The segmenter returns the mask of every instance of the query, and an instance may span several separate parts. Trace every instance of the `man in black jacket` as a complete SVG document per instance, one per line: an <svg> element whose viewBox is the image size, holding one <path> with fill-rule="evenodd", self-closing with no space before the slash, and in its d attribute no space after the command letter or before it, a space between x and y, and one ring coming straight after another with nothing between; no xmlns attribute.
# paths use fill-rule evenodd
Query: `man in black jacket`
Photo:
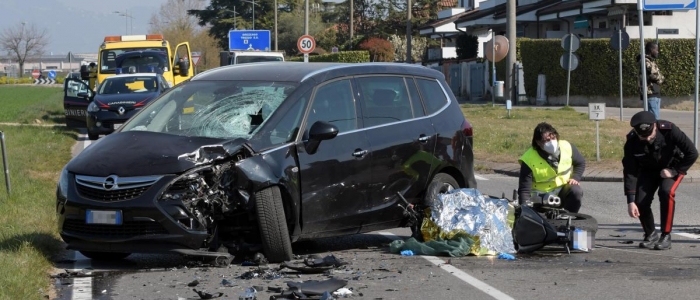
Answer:
<svg viewBox="0 0 700 300"><path fill-rule="evenodd" d="M640 243L639 247L660 250L671 249L671 233L675 208L675 192L684 176L697 159L698 153L692 141L673 123L663 120L657 120L653 114L647 111L641 111L633 116L630 122L633 129L627 136L627 140L624 147L624 155L622 160L624 180L624 192L627 198L629 216L640 220L644 233L644 241ZM656 231L651 205L654 195L657 189L660 203L661 223L661 235Z"/></svg>

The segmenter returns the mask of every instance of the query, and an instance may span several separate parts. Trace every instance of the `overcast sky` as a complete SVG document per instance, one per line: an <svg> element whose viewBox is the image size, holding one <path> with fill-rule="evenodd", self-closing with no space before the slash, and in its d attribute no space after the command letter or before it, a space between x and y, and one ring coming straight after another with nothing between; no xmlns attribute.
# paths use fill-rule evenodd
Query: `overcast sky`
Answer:
<svg viewBox="0 0 700 300"><path fill-rule="evenodd" d="M131 32L132 24L131 19L120 15L113 11L126 11L133 16L133 34L146 34L149 27L149 20L152 14L157 12L159 8L167 0L24 0L0 0L0 30L25 22L34 24L39 28L45 28L50 36L46 54L66 54L70 51L74 53L95 53L106 35L124 35ZM130 23L126 26L127 19Z"/></svg>

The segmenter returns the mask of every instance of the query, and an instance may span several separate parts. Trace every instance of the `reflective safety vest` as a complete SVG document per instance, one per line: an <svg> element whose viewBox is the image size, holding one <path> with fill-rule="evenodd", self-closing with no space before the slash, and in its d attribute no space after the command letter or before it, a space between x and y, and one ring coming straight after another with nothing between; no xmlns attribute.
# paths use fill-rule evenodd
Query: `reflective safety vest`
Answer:
<svg viewBox="0 0 700 300"><path fill-rule="evenodd" d="M559 140L560 158L557 171L543 158L538 154L537 150L532 147L521 156L519 163L525 163L532 170L533 178L532 191L546 192L550 192L557 188L566 184L571 177L573 167L572 162L572 151L571 144L564 140Z"/></svg>

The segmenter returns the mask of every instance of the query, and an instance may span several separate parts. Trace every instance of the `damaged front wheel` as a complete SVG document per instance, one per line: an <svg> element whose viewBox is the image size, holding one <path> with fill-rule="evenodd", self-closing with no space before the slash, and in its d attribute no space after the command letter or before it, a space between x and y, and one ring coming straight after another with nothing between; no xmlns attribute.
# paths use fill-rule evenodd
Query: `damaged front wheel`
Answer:
<svg viewBox="0 0 700 300"><path fill-rule="evenodd" d="M255 193L255 199L258 221L262 242L263 249L268 261L274 263L288 261L293 258L293 254L287 225L280 191L278 186L273 186Z"/></svg>

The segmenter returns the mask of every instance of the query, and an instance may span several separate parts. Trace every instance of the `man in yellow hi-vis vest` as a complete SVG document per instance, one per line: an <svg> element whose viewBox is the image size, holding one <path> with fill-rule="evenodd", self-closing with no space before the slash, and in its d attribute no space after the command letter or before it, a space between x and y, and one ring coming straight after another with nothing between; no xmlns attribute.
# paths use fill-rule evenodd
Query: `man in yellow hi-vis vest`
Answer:
<svg viewBox="0 0 700 300"><path fill-rule="evenodd" d="M518 192L520 203L526 203L536 195L547 193L556 193L561 200L561 206L570 212L576 213L580 210L583 193L580 182L585 169L585 159L574 145L564 140L560 140L559 135L555 128L544 121L535 127L531 146L519 159L521 166L519 177L519 187Z"/></svg>

